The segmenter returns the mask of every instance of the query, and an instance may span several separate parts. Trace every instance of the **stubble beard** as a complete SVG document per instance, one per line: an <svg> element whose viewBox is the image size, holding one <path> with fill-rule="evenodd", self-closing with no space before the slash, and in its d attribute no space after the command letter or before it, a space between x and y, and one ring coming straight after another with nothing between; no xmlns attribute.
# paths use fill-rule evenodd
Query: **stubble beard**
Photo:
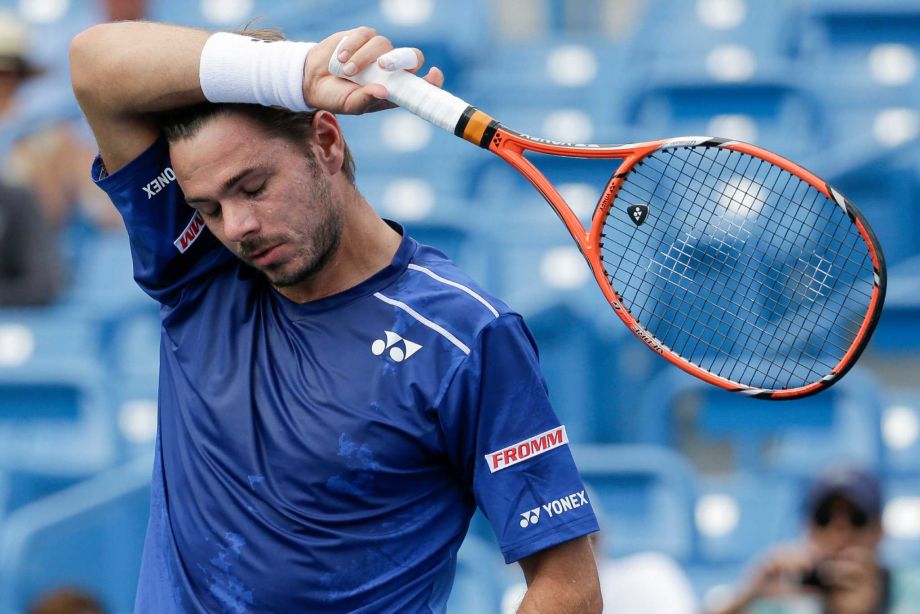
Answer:
<svg viewBox="0 0 920 614"><path fill-rule="evenodd" d="M312 203L323 210L323 216L313 233L311 243L303 244L291 260L301 263L294 270L285 272L280 270L274 272L269 268L262 270L274 286L281 288L294 286L308 281L321 271L329 262L338 249L341 239L343 222L340 208L333 202L327 178L323 175L314 159L307 159L311 178L310 198Z"/></svg>

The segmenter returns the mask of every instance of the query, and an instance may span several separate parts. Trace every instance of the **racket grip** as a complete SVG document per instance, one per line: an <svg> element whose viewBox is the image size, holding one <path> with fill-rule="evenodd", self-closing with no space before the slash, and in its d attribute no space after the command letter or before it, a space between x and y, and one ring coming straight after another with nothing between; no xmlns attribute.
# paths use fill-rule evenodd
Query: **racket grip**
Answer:
<svg viewBox="0 0 920 614"><path fill-rule="evenodd" d="M385 86L388 92L387 100L453 134L469 104L450 93L429 83L421 78L404 70L387 71L374 62L355 75L349 76L343 74L343 64L337 59L342 40L336 48L330 60L328 68L330 73L362 85L376 83Z"/></svg>

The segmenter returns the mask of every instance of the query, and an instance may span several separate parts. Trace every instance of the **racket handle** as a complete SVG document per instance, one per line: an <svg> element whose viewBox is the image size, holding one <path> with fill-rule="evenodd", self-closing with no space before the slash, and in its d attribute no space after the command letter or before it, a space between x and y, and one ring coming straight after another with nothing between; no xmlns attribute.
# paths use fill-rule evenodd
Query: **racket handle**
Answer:
<svg viewBox="0 0 920 614"><path fill-rule="evenodd" d="M385 86L388 92L387 100L405 109L450 133L454 132L469 104L446 91L431 84L419 77L404 70L386 71L375 62L355 75L349 76L342 74L343 64L337 59L342 40L336 48L330 60L328 68L330 73L362 85L376 83Z"/></svg>

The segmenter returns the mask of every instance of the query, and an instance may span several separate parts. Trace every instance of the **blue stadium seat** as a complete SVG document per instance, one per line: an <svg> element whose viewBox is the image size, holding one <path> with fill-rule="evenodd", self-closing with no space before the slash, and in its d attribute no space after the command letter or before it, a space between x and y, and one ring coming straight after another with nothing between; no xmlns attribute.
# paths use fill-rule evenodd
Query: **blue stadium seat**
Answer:
<svg viewBox="0 0 920 614"><path fill-rule="evenodd" d="M627 411L635 397L626 378L612 376L623 371L618 364L620 358L620 347L627 330L613 321L614 315L608 306L601 306L602 313L582 312L577 306L561 302L526 315L526 323L536 339L540 354L540 365L546 379L552 404L562 423L566 425L570 441L582 443L595 443L616 440L618 431L617 414Z"/></svg>
<svg viewBox="0 0 920 614"><path fill-rule="evenodd" d="M161 324L158 305L151 300L137 306L128 308L115 314L106 322L104 342L106 354L104 358L111 373L117 376L113 380L123 377L149 377L155 381L159 368L159 355Z"/></svg>
<svg viewBox="0 0 920 614"><path fill-rule="evenodd" d="M800 3L787 0L779 2L763 2L752 0L671 2L667 0L655 0L644 3L644 18L636 31L634 53L652 63L679 62L703 58L714 48L729 45L742 45L748 47L762 61L778 61L792 56L797 52L801 18Z"/></svg>
<svg viewBox="0 0 920 614"><path fill-rule="evenodd" d="M353 117L341 116L339 120L356 163L356 182L363 195L384 215L390 214L398 219L405 215L416 218L452 216L462 218L466 210L466 204L458 199L465 197L468 161L483 159L487 154L402 109ZM411 198L413 202L395 202L406 198Z"/></svg>
<svg viewBox="0 0 920 614"><path fill-rule="evenodd" d="M908 477L916 475L920 472L920 391L914 389L901 388L885 390L885 408L882 417L882 432L884 447L883 474L889 478Z"/></svg>
<svg viewBox="0 0 920 614"><path fill-rule="evenodd" d="M88 480L22 508L9 516L0 528L0 612L22 612L39 593L64 585L81 587L100 597L110 612L132 612L148 512L148 498L151 468L151 456L145 456L125 465L104 472Z"/></svg>
<svg viewBox="0 0 920 614"><path fill-rule="evenodd" d="M829 111L833 142L836 147L852 144L865 149L874 145L889 147L918 135L916 101L920 87L917 65L920 58L920 11L915 3L898 0L875 2L856 1L840 2L830 0L812 3L808 6L803 39L803 52L798 79L821 97Z"/></svg>
<svg viewBox="0 0 920 614"><path fill-rule="evenodd" d="M726 476L716 477L701 477L695 512L695 525L697 537L696 563L706 565L735 565L739 568L761 553L777 544L787 542L797 537L801 530L801 514L802 480L773 475L758 475L747 473L737 473Z"/></svg>
<svg viewBox="0 0 920 614"><path fill-rule="evenodd" d="M467 86L456 91L462 98L515 129L524 130L516 125L516 114L555 108L572 108L581 110L597 121L614 121L619 116L624 92L632 86L636 71L630 67L625 45L600 36L545 36L534 42L497 43L486 61L481 62L472 70Z"/></svg>
<svg viewBox="0 0 920 614"><path fill-rule="evenodd" d="M920 272L920 255L916 255L889 269L889 283L885 306L869 348L870 354L874 356L890 356L897 360L905 360L920 353Z"/></svg>
<svg viewBox="0 0 920 614"><path fill-rule="evenodd" d="M0 471L0 524L1 526L5 517L10 508L9 501L9 494L10 488L8 475L4 472Z"/></svg>
<svg viewBox="0 0 920 614"><path fill-rule="evenodd" d="M870 53L882 44L903 46L902 51L920 52L920 10L915 3L901 0L839 2L831 0L810 3L807 8L803 38L803 57L809 61L810 75L820 85L832 83L840 87L833 91L833 97L842 102L860 102L869 90L877 92L886 90L906 95L920 86L920 80L900 71L891 72L902 55L898 50L884 62L884 49L881 56L870 57Z"/></svg>
<svg viewBox="0 0 920 614"><path fill-rule="evenodd" d="M863 213L874 231L881 245L888 265L895 265L916 254L920 240L920 210L915 204L920 201L920 184L916 170L920 155L920 142L914 141L898 148L883 148L873 144L863 149L863 156L852 161L837 159L829 159L815 165L815 170L844 195Z"/></svg>
<svg viewBox="0 0 920 614"><path fill-rule="evenodd" d="M98 322L74 314L65 308L53 306L37 308L0 308L0 368L23 365L33 361L64 359L78 359L83 361L98 362L100 355L100 342L103 326Z"/></svg>
<svg viewBox="0 0 920 614"><path fill-rule="evenodd" d="M470 211L477 211L477 219L482 219L484 226L503 224L514 225L529 223L549 225L554 224L565 234L564 227L560 226L557 216L541 195L526 178L504 162L490 156L473 164L467 178L466 190L464 194L469 201ZM553 157L530 153L526 158L550 180L582 222L587 227L599 199L610 178L619 167L619 161Z"/></svg>
<svg viewBox="0 0 920 614"><path fill-rule="evenodd" d="M474 535L467 535L457 554L457 564L454 584L448 601L447 612L470 612L499 614L502 591L506 582L504 581L505 565L496 546Z"/></svg>
<svg viewBox="0 0 920 614"><path fill-rule="evenodd" d="M914 566L920 555L920 527L916 521L920 514L920 481L915 473L908 475L900 475L890 476L883 480L883 493L885 501L882 520L884 532L884 539L882 543L882 552L885 559L894 565L903 566Z"/></svg>
<svg viewBox="0 0 920 614"><path fill-rule="evenodd" d="M573 446L573 453L584 481L592 490L592 504L600 519L608 555L616 556L645 551L655 551L667 554L679 561L689 561L695 549L693 525L693 504L696 486L696 474L683 457L671 450L655 446L621 445L587 446Z"/></svg>
<svg viewBox="0 0 920 614"><path fill-rule="evenodd" d="M451 83L460 82L466 65L484 54L483 34L488 32L488 7L483 0L461 3L444 0L424 0L391 2L376 2L322 0L311 4L308 10L299 2L289 2L271 10L267 24L279 23L292 38L303 40L319 40L337 31L350 29L360 25L371 26L391 39L396 46L413 46L424 50L427 65L443 68Z"/></svg>
<svg viewBox="0 0 920 614"><path fill-rule="evenodd" d="M111 464L116 456L114 425L105 394L104 379L99 356L99 326L94 323L67 317L67 312L56 308L24 310L4 310L0 316L0 468L7 473L6 509L13 509L66 486Z"/></svg>
<svg viewBox="0 0 920 614"><path fill-rule="evenodd" d="M639 414L636 436L640 441L675 447L689 454L699 446L728 445L728 456L718 470L801 476L835 460L861 464L873 469L879 468L881 457L880 418L881 398L877 383L868 373L857 367L832 388L819 394L786 405L751 399L713 387L676 369L665 369L649 383Z"/></svg>
<svg viewBox="0 0 920 614"><path fill-rule="evenodd" d="M92 362L58 361L33 361L26 366L0 369L0 467L20 470L79 476L104 468L114 461L115 448L114 427L111 413L105 403L101 371Z"/></svg>
<svg viewBox="0 0 920 614"><path fill-rule="evenodd" d="M155 303L134 283L132 259L127 233L118 231L103 233L97 233L81 242L80 256L68 294L62 298L63 305L94 314L97 318L120 310L144 304L151 305Z"/></svg>
<svg viewBox="0 0 920 614"><path fill-rule="evenodd" d="M637 140L649 140L674 136L702 134L734 139L759 145L796 161L828 145L828 135L821 106L817 98L796 85L794 81L782 78L768 78L752 80L742 83L720 83L682 75L678 77L658 77L646 88L637 92L629 102L626 121L634 125Z"/></svg>
<svg viewBox="0 0 920 614"><path fill-rule="evenodd" d="M565 227L556 218L534 222L521 219L515 222L512 215L500 216L496 215L489 218L484 215L475 220L478 224L471 233L470 250L475 258L466 259L468 272L489 291L497 295L511 307L526 316L560 303L566 303L584 316L591 314L612 315L610 307L594 279L592 272ZM549 211L545 205L541 208Z"/></svg>

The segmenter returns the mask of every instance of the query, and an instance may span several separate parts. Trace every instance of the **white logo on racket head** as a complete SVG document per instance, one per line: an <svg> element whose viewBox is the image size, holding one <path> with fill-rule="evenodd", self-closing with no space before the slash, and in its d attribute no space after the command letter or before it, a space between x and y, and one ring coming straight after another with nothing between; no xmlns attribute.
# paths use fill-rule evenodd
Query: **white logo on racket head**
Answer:
<svg viewBox="0 0 920 614"><path fill-rule="evenodd" d="M641 226L646 219L649 211L648 205L642 204L636 204L627 206L627 212L630 218L637 226Z"/></svg>
<svg viewBox="0 0 920 614"><path fill-rule="evenodd" d="M395 362L402 362L407 359L420 350L423 346L402 337L398 334L392 331L384 331L386 339L378 339L373 342L371 348L372 353L377 356L383 355L385 351L389 357Z"/></svg>

